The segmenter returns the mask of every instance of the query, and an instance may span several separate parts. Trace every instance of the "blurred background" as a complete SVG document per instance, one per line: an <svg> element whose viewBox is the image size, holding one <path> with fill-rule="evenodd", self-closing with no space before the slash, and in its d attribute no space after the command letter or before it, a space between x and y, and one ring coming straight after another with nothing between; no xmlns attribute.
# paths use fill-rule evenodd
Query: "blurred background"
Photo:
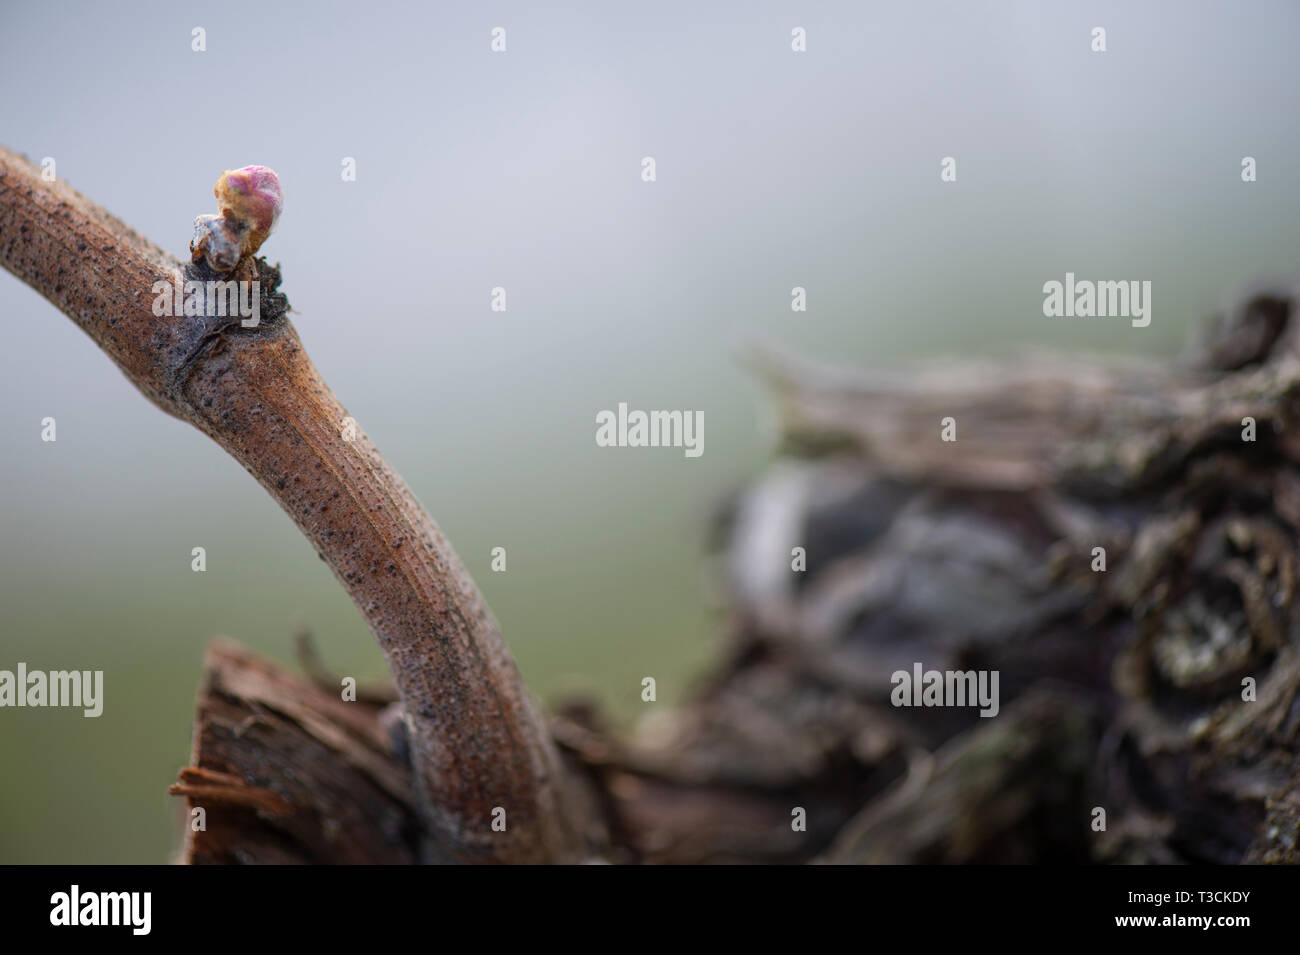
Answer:
<svg viewBox="0 0 1300 955"><path fill-rule="evenodd" d="M1144 355L1174 354L1199 322L1251 276L1294 269L1297 203L1300 7L1290 3L722 3L460 5L320 3L287 11L257 3L0 5L0 143L26 153L174 254L185 256L194 215L216 212L211 188L222 169L257 163L279 171L286 210L262 253L281 264L298 331L322 374L437 520L485 591L532 690L544 701L587 692L626 725L646 713L639 681L654 675L663 707L686 693L721 631L707 588L706 522L720 499L769 460L773 435L762 391L736 360L744 343L762 338L803 355L867 367L953 353L1001 354L1026 345ZM7 272L0 279L0 668L105 670L105 714L95 721L70 710L0 709L0 863L165 862L177 841L176 808L164 791L187 760L194 696L206 642L222 633L289 662L295 628L310 627L331 667L362 679L384 676L384 662L362 619L311 547L254 481L208 439L150 406L72 323ZM1044 318L1042 284L1070 271L1081 278L1152 280L1153 323ZM595 447L595 413L618 405L702 411L705 454ZM1259 182L1241 182L1241 157L1257 158ZM1092 27L1106 27L1108 53L1090 52ZM490 550L507 548L508 572L490 572ZM957 158L957 182L940 183L942 157ZM39 440L43 417L57 418L57 443ZM192 547L207 548L207 573L191 572ZM792 287L807 288L808 311L791 312ZM494 286L507 289L508 312L489 309ZM792 28L807 30L807 53L791 52ZM643 156L656 158L657 182L641 181ZM507 52L489 50L496 26L506 28ZM341 180L343 157L356 159L356 182ZM206 30L206 52L191 50L193 28Z"/></svg>

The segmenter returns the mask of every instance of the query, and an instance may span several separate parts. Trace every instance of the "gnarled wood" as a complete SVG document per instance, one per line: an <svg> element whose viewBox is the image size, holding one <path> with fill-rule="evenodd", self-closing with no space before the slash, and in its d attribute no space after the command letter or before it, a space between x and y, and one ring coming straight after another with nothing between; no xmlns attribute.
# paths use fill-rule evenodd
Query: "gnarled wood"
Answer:
<svg viewBox="0 0 1300 955"><path fill-rule="evenodd" d="M379 720L380 706L342 701L337 693L291 675L230 642L221 641L208 650L197 706L192 762L169 791L185 798L190 809L203 809L201 829L193 812L188 816L182 861L192 864L411 864L419 859L420 827L411 770L397 755Z"/></svg>

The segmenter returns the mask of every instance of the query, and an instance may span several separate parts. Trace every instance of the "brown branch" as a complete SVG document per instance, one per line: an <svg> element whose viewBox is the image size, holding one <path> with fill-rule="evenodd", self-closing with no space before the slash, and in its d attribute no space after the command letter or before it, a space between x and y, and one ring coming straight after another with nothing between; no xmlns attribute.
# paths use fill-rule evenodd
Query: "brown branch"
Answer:
<svg viewBox="0 0 1300 955"><path fill-rule="evenodd" d="M201 429L246 467L288 513L339 578L371 627L386 655L405 710L429 861L572 861L587 852L558 758L481 595L440 531L364 434L344 435L345 409L318 375L274 294L258 328L240 328L239 318L158 318L153 311L155 282L214 278L202 265L183 264L61 182L45 182L30 161L0 146L0 263L66 313L105 351L138 389L166 412ZM262 260L244 263L245 274L274 290L280 274ZM496 833L491 827L494 806L506 810L507 829Z"/></svg>

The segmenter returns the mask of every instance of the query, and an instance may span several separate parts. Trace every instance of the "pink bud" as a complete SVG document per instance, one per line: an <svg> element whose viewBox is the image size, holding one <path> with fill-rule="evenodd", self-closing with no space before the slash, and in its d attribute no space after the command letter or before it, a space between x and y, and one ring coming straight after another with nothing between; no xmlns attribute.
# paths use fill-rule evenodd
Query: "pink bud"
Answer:
<svg viewBox="0 0 1300 955"><path fill-rule="evenodd" d="M214 186L214 194L218 201L219 217L203 216L196 220L196 228L191 250L194 261L205 259L213 270L222 274L232 271L240 261L255 254L275 226L283 206L283 193L276 173L266 166L249 166L225 171Z"/></svg>

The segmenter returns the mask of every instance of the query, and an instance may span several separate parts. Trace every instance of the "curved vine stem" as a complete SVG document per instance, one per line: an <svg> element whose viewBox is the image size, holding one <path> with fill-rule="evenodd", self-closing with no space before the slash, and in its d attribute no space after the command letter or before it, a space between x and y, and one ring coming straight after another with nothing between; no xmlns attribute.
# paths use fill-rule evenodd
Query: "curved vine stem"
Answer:
<svg viewBox="0 0 1300 955"><path fill-rule="evenodd" d="M404 710L430 862L559 862L580 860L587 851L558 757L481 594L441 532L319 376L284 312L287 304L275 291L280 274L261 260L245 262L237 276L260 281L265 306L258 327L243 328L238 317L161 317L154 314L155 283L211 279L202 266L182 263L61 182L45 181L35 165L0 146L0 263L75 321L108 355L139 390L164 411L199 428L239 461L287 512L335 573L370 625L388 660ZM506 811L506 831L492 830L494 808Z"/></svg>

